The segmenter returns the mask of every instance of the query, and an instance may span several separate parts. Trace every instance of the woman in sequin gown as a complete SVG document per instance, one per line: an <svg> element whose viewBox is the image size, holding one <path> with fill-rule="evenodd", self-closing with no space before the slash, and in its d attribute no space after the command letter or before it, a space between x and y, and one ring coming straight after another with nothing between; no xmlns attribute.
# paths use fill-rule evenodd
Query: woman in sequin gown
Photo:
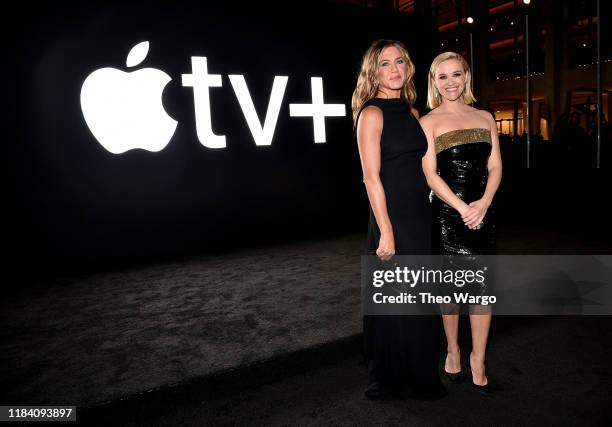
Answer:
<svg viewBox="0 0 612 427"><path fill-rule="evenodd" d="M471 75L468 64L461 55L451 52L447 52L437 56L430 67L428 90L428 107L433 110L420 120L428 140L428 149L423 164L428 183L434 194L432 201L434 250L443 255L454 256L462 261L474 259L476 255L489 255L495 253L494 238L495 227L491 206L495 194L501 181L502 167L496 123L490 112L473 108L469 105L475 101L471 86ZM472 350L469 360L472 382L475 388L486 394L491 392L485 370L485 354L491 319L491 306L470 305L470 319L472 335ZM446 305L443 309L443 321L448 345L444 370L451 382L458 382L462 377L461 358L458 342L458 310ZM487 281L477 290L484 293Z"/></svg>

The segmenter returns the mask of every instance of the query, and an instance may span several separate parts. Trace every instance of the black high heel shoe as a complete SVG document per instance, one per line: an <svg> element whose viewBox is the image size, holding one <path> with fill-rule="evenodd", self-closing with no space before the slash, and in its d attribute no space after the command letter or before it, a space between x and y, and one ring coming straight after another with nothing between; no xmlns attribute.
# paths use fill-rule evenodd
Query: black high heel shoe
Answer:
<svg viewBox="0 0 612 427"><path fill-rule="evenodd" d="M451 373L447 372L444 368L444 373L447 378L450 382L454 384L458 384L462 382L464 378L463 371L463 370L458 371L460 372L455 373Z"/></svg>
<svg viewBox="0 0 612 427"><path fill-rule="evenodd" d="M484 396L489 397L493 397L494 393L493 394L493 389L490 384L491 383L488 383L484 385L478 385L472 382L472 384L473 388L477 390L478 392Z"/></svg>
<svg viewBox="0 0 612 427"><path fill-rule="evenodd" d="M494 389L488 379L486 384L482 385L475 384L473 381L473 376L471 373L472 369L470 364L470 371L472 387L482 395L488 397L493 397L494 393Z"/></svg>
<svg viewBox="0 0 612 427"><path fill-rule="evenodd" d="M464 378L463 365L462 367L461 360L460 361L460 371L455 373L453 373L447 372L445 366L443 369L445 375L449 381L453 384L458 384L462 382ZM448 353L447 355L447 361L448 359ZM446 360L445 363L446 365Z"/></svg>
<svg viewBox="0 0 612 427"><path fill-rule="evenodd" d="M368 384L364 393L366 397L367 398L371 400L384 400L386 396L379 382L372 382Z"/></svg>

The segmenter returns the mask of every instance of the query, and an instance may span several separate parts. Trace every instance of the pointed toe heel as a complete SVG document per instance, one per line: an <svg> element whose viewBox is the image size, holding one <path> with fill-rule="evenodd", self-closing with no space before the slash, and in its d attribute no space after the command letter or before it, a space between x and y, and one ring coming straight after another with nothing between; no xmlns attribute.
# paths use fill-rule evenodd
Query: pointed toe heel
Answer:
<svg viewBox="0 0 612 427"><path fill-rule="evenodd" d="M492 388L489 382L487 384L483 385L478 385L472 382L472 387L482 395L488 397L492 397L494 396L493 387Z"/></svg>
<svg viewBox="0 0 612 427"><path fill-rule="evenodd" d="M447 378L450 382L454 384L458 384L462 382L463 380L463 372L462 370L456 373L450 373L445 370L444 369L444 373Z"/></svg>

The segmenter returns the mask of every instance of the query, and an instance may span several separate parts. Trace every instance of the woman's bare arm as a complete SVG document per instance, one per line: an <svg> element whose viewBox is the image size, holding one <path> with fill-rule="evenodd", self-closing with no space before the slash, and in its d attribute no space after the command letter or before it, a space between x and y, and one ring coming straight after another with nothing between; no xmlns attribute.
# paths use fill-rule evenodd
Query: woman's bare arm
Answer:
<svg viewBox="0 0 612 427"><path fill-rule="evenodd" d="M395 245L392 225L388 214L385 193L380 177L381 157L381 149L380 144L383 125L383 115L381 109L370 105L361 112L357 126L357 138L363 173L363 177L369 201L381 234L379 245L376 254L386 260L395 254Z"/></svg>
<svg viewBox="0 0 612 427"><path fill-rule="evenodd" d="M433 124L430 117L424 116L419 120L426 136L428 145L427 151L422 160L422 166L428 184L436 196L459 212L462 217L470 211L469 206L451 190L447 183L437 174L437 167L435 147L433 132Z"/></svg>
<svg viewBox="0 0 612 427"><path fill-rule="evenodd" d="M487 211L491 204L500 184L502 175L502 165L498 134L496 124L491 114L485 111L480 111L489 123L491 135L491 153L489 157L487 166L488 172L487 182L483 196L478 200L470 203L470 207L474 207L476 211L466 217L466 225L473 227L477 227L483 220Z"/></svg>

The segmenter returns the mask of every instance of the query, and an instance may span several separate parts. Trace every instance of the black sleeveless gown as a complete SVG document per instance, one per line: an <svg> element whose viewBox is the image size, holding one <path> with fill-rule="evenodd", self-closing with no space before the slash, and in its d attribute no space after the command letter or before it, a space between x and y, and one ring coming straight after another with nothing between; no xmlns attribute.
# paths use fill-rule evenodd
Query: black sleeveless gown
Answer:
<svg viewBox="0 0 612 427"><path fill-rule="evenodd" d="M375 98L366 102L362 108L373 105L382 110L384 123L381 138L381 158L380 177L384 188L388 212L393 230L397 255L431 254L431 223L432 213L428 197L429 193L421 162L427 148L426 138L417 119L413 116L407 103L400 99L383 99ZM439 398L446 394L438 373L441 325L440 316L365 315L363 320L365 352L370 384L379 383L382 389L402 393L409 390L422 398ZM368 253L374 254L379 244L380 232L371 208L368 233Z"/></svg>

